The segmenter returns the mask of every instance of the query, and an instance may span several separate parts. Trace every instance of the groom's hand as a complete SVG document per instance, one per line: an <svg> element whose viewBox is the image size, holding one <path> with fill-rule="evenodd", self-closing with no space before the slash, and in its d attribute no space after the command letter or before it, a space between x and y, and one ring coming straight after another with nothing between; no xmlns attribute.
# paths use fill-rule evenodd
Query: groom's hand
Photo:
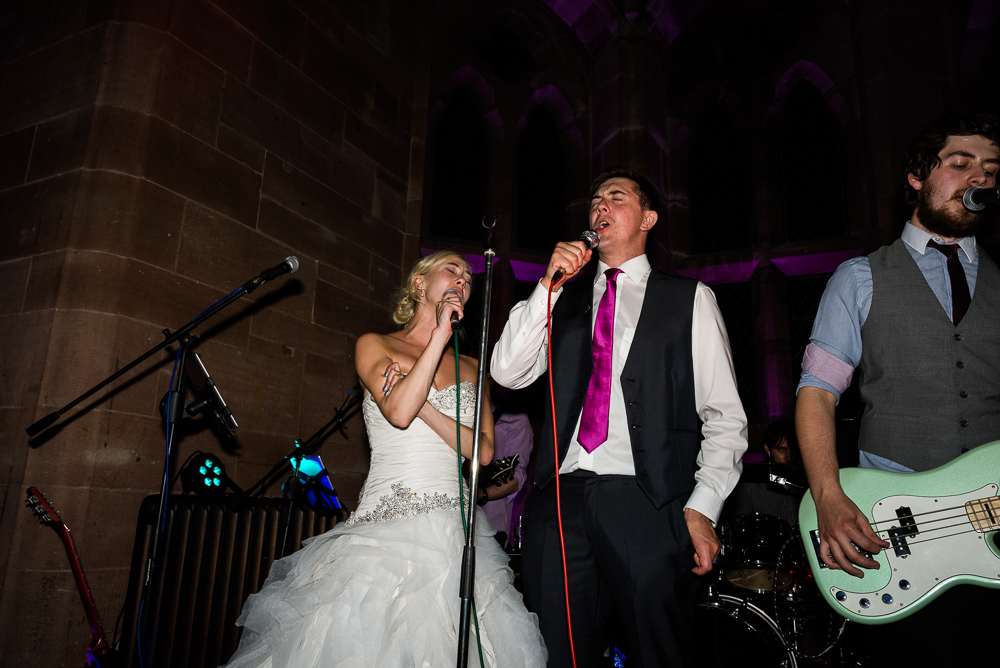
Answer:
<svg viewBox="0 0 1000 668"><path fill-rule="evenodd" d="M710 520L705 516L692 508L684 508L684 515L693 544L695 550L694 559L696 566L691 570L697 575L704 575L711 571L715 560L721 550L721 544Z"/></svg>

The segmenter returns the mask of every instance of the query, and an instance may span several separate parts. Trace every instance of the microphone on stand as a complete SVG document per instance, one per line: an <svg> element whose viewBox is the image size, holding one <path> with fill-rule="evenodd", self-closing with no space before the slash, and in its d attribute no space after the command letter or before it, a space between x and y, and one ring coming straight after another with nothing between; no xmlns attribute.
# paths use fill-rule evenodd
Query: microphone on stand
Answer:
<svg viewBox="0 0 1000 668"><path fill-rule="evenodd" d="M971 186L965 192L962 198L962 202L965 208L970 211L977 212L983 210L987 205L992 204L1000 200L1000 187L988 188L981 186Z"/></svg>
<svg viewBox="0 0 1000 668"><path fill-rule="evenodd" d="M583 241L587 250L594 250L599 246L600 240L598 233L591 229L587 229L581 233L579 240ZM564 273L562 269L558 269L553 275L551 283L556 283L563 277Z"/></svg>
<svg viewBox="0 0 1000 668"><path fill-rule="evenodd" d="M453 332L459 327L459 318L456 312L452 312L450 318L450 325ZM442 299L450 293L456 295L461 303L461 293L457 290L453 288L444 291L442 295Z"/></svg>
<svg viewBox="0 0 1000 668"><path fill-rule="evenodd" d="M243 285L248 294L264 283L274 279L286 273L294 273L298 271L300 264L296 256L288 256L284 262L272 268L262 272Z"/></svg>

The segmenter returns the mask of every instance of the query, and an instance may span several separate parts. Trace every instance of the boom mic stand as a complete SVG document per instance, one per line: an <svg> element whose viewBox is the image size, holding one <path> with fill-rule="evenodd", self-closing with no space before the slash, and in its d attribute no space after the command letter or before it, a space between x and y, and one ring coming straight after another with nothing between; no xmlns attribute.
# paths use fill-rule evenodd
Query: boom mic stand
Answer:
<svg viewBox="0 0 1000 668"><path fill-rule="evenodd" d="M52 426L61 416L159 351L176 342L181 341L177 364L177 388L171 387L167 396L167 409L164 415L168 431L159 509L154 535L153 549L148 558L143 590L148 589L159 557L165 512L169 491L169 470L171 450L175 435L176 424L183 412L181 389L185 373L185 361L190 348L198 338L189 333L203 322L231 304L244 295L252 292L264 283L286 273L293 273L299 269L299 260L294 256L289 256L282 264L262 272L211 306L190 322L171 334L169 329L163 329L165 340L144 353L121 369L64 406L26 428L27 435L33 437Z"/></svg>
<svg viewBox="0 0 1000 668"><path fill-rule="evenodd" d="M495 255L493 230L496 224L495 218L491 225L487 226L484 217L483 226L486 230L482 306L480 324L479 359L473 431L473 443L470 466L470 492L468 500L468 529L463 553L460 586L460 611L457 664L458 668L466 668L468 664L470 625L473 601L475 574L475 537L476 517L474 500L478 486L480 467L479 461L480 445L481 408L483 402L489 317L492 280L492 266ZM456 384L461 379L456 378Z"/></svg>
<svg viewBox="0 0 1000 668"><path fill-rule="evenodd" d="M346 422L357 414L357 408L361 402L360 394L352 400L353 392L361 387L356 384L347 394L340 408L336 409L334 417L308 438L304 441L295 439L295 449L288 453L261 478L241 494L236 495L228 504L231 509L238 512L250 507L252 500L262 495L266 489L275 483L287 467L291 466L290 462L293 457L303 457L312 453L331 435L342 430L346 432Z"/></svg>

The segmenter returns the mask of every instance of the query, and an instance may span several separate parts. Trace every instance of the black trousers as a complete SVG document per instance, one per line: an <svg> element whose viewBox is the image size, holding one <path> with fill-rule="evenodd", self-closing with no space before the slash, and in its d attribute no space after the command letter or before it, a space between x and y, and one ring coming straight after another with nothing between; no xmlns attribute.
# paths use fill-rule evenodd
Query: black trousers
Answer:
<svg viewBox="0 0 1000 668"><path fill-rule="evenodd" d="M629 668L667 666L678 668L692 665L692 625L696 577L691 573L693 548L683 515L684 497L656 510L631 476L569 475L560 477L562 488L562 511L574 642L578 668L593 666L603 647L597 646L601 639L599 606L602 593L609 595L623 625L630 651ZM556 514L556 487L554 481L536 493L529 512L523 549L522 576L530 609L539 616L540 627L550 654L549 667L572 666L569 647L559 533Z"/></svg>

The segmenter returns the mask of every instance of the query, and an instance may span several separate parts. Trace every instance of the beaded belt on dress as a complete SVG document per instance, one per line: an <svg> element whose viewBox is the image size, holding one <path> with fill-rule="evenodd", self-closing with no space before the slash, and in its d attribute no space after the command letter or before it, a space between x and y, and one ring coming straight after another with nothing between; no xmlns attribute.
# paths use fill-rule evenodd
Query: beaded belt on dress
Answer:
<svg viewBox="0 0 1000 668"><path fill-rule="evenodd" d="M352 513L346 523L350 526L360 523L382 522L403 517L408 517L428 513L433 510L442 509L459 509L459 498L452 497L436 492L432 494L423 493L422 497L400 482L391 486L392 493L382 496L374 509L362 515L356 512Z"/></svg>

